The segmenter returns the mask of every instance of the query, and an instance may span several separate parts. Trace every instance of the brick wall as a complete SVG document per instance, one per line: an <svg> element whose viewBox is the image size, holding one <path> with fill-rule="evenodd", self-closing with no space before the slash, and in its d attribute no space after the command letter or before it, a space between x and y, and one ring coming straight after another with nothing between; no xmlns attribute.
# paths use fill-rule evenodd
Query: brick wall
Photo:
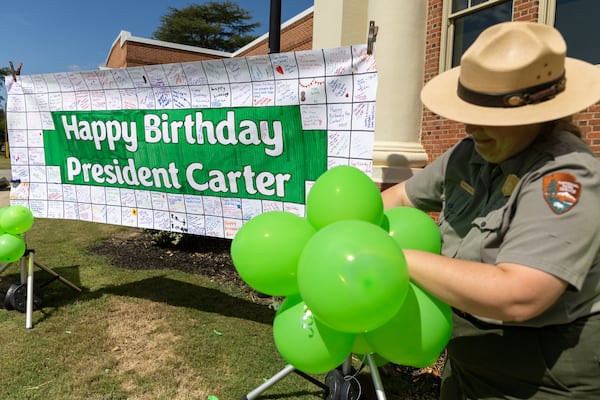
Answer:
<svg viewBox="0 0 600 400"><path fill-rule="evenodd" d="M424 108L422 119L421 143L429 157L430 161L434 160L455 143L465 136L463 125L443 118ZM441 46L442 18L443 0L430 0L428 5L425 61L424 68L424 77L425 83L439 74L440 52Z"/></svg>
<svg viewBox="0 0 600 400"><path fill-rule="evenodd" d="M440 117L424 109L422 119L421 142L429 157L430 161L438 157L446 150L465 136L463 125ZM440 58L442 16L443 0L429 0L428 9L426 43L426 52L424 77L425 83L438 74ZM574 122L582 129L583 138L590 146L596 155L600 158L600 103L574 116ZM513 20L526 21L539 21L539 0L514 0L513 7Z"/></svg>
<svg viewBox="0 0 600 400"><path fill-rule="evenodd" d="M312 50L313 15L313 12L309 14L282 29L280 39L280 53L307 50ZM255 55L268 54L268 37L267 39L244 51L239 54L240 57Z"/></svg>
<svg viewBox="0 0 600 400"><path fill-rule="evenodd" d="M111 68L125 68L127 65L127 43L123 46L121 46L116 42L111 49L109 53L109 57L107 58L106 67Z"/></svg>
<svg viewBox="0 0 600 400"><path fill-rule="evenodd" d="M148 44L137 41L126 41L122 47L118 42L113 45L108 58L106 66L110 68L123 68L147 65L164 64L184 62L201 61L222 58L222 57L208 53L193 51L189 51L172 47Z"/></svg>
<svg viewBox="0 0 600 400"><path fill-rule="evenodd" d="M113 45L107 61L107 67L114 68L121 68L148 65L210 60L222 57L204 52L179 49L169 46L154 45L137 41L126 41L122 48L118 42ZM286 26L281 30L280 45L280 52L291 52L312 49L313 12L309 14L291 24ZM266 38L237 55L239 57L268 54L268 34Z"/></svg>
<svg viewBox="0 0 600 400"><path fill-rule="evenodd" d="M127 42L127 67L156 64L163 64L209 60L222 58L222 57L204 53L187 51L178 49L152 45L136 42Z"/></svg>
<svg viewBox="0 0 600 400"><path fill-rule="evenodd" d="M153 64L205 60L217 57L208 54L183 51L167 47L153 46L143 43L127 42L122 50L117 44L111 51L108 66L117 68ZM431 161L436 158L466 135L462 124L442 118L424 109L422 119L421 142ZM428 6L426 42L426 57L424 67L424 81L426 82L438 74L439 70L441 42L443 0L429 0ZM280 52L308 50L312 48L313 14L309 14L281 30ZM600 103L574 116L575 122L581 128L584 140L590 145L596 155L600 157ZM539 16L539 0L514 0L514 20L529 21L537 21ZM242 53L238 56L248 56L268 53L268 37Z"/></svg>

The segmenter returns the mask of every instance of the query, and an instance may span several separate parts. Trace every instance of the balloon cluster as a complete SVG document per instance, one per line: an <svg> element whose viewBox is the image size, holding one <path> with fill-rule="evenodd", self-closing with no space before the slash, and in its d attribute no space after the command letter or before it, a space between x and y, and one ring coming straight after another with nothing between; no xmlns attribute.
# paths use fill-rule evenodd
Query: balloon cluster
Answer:
<svg viewBox="0 0 600 400"><path fill-rule="evenodd" d="M399 207L384 211L381 193L371 178L355 167L338 166L328 170L316 180L306 199L306 218L282 211L267 212L256 216L242 226L232 242L231 254L234 265L241 278L255 290L273 296L285 297L273 320L273 332L275 344L281 356L298 370L308 373L322 373L335 369L352 353L373 355L383 363L390 361L402 365L421 367L432 364L447 344L452 326L451 308L410 281L402 249L416 249L436 253L441 251L441 238L437 226L427 213L408 207Z"/></svg>
<svg viewBox="0 0 600 400"><path fill-rule="evenodd" d="M19 260L24 254L26 250L26 246L25 241L22 235L32 227L34 220L34 216L29 208L18 205L13 206L5 206L0 208L0 262L5 263L10 263Z"/></svg>

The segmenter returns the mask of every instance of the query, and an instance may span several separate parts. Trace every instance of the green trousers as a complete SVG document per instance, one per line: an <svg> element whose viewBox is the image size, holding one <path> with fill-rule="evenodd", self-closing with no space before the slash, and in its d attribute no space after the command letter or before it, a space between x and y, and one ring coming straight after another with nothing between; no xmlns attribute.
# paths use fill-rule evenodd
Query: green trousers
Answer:
<svg viewBox="0 0 600 400"><path fill-rule="evenodd" d="M536 328L502 326L487 324L467 315L455 314L453 335L447 347L447 357L443 374L440 399L445 400L478 399L586 399L600 399L600 313L577 320L570 324Z"/></svg>

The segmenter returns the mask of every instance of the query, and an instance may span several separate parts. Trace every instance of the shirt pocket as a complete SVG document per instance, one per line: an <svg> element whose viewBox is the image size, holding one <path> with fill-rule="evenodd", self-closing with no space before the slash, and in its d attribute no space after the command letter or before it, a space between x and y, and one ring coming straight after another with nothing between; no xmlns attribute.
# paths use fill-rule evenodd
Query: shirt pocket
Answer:
<svg viewBox="0 0 600 400"><path fill-rule="evenodd" d="M468 192L458 185L452 192L446 194L444 201L444 206L441 215L444 220L452 224L456 223L457 221L463 219L464 214L467 214L467 210L473 205L473 194Z"/></svg>
<svg viewBox="0 0 600 400"><path fill-rule="evenodd" d="M506 231L505 215L506 207L500 207L489 212L484 216L476 218L473 222L473 228L469 234L469 239L477 243L477 250L480 254L479 258L483 263L496 264L496 259Z"/></svg>
<svg viewBox="0 0 600 400"><path fill-rule="evenodd" d="M438 218L439 229L442 237L442 254L451 257L455 257L461 244L463 238L471 228L471 222L472 218L468 215L468 209L473 206L473 199L470 194L461 190L457 190L444 202L444 207Z"/></svg>
<svg viewBox="0 0 600 400"><path fill-rule="evenodd" d="M503 224L504 216L504 208L499 208L489 211L485 216L481 216L474 219L473 223L474 227L477 227L482 233L489 232L497 232L501 230Z"/></svg>

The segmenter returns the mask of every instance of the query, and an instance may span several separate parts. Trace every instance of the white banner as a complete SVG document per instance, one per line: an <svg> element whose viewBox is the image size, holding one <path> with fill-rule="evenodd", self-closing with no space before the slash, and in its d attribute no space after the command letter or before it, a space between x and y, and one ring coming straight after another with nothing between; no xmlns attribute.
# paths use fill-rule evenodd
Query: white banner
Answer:
<svg viewBox="0 0 600 400"><path fill-rule="evenodd" d="M7 123L13 181L10 204L28 206L38 218L73 219L208 236L232 238L245 221L262 212L280 210L304 216L304 204L308 190L320 174L335 165L353 165L371 176L377 77L373 56L367 54L365 45L340 48L108 70L18 76L17 81L7 76Z"/></svg>

